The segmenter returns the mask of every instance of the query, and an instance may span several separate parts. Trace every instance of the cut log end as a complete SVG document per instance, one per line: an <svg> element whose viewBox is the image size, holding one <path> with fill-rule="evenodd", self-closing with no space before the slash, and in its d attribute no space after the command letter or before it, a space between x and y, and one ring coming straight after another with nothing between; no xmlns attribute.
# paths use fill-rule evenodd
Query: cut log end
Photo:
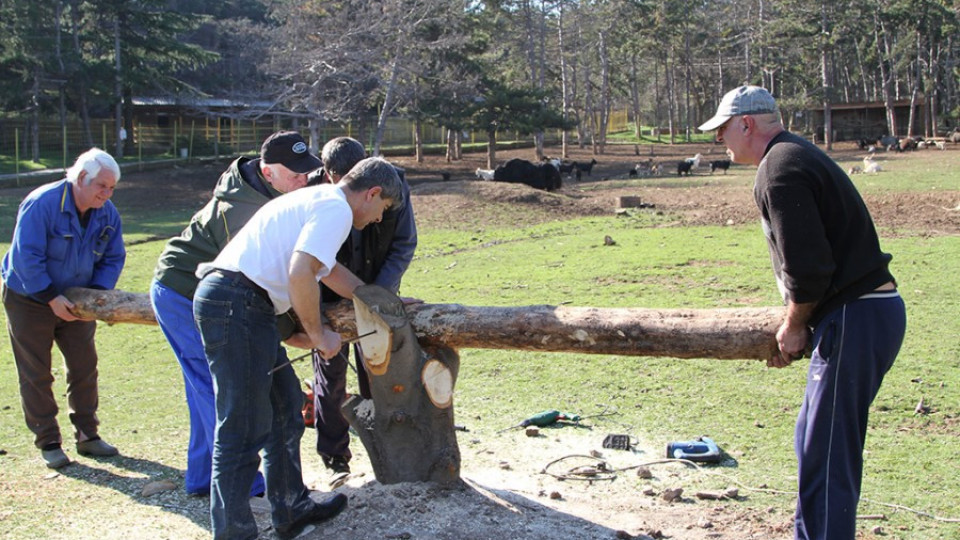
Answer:
<svg viewBox="0 0 960 540"><path fill-rule="evenodd" d="M427 394L432 403L438 408L443 409L450 407L453 401L454 378L451 372L444 364L437 360L431 358L424 366L421 373L421 379Z"/></svg>

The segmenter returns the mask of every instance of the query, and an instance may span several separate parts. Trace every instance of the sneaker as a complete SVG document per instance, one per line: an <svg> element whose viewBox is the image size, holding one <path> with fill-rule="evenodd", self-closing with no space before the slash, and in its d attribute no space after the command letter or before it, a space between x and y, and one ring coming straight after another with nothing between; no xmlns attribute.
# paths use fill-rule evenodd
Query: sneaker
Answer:
<svg viewBox="0 0 960 540"><path fill-rule="evenodd" d="M55 448L41 451L43 460L48 468L55 469L59 469L70 464L72 462L59 446Z"/></svg>
<svg viewBox="0 0 960 540"><path fill-rule="evenodd" d="M77 452L83 455L105 457L115 456L119 454L118 449L99 438L98 438L76 443Z"/></svg>
<svg viewBox="0 0 960 540"><path fill-rule="evenodd" d="M314 503L312 508L288 525L275 527L277 534L281 540L291 540L303 533L308 526L328 520L339 514L347 505L347 496L341 493L337 493L322 502Z"/></svg>

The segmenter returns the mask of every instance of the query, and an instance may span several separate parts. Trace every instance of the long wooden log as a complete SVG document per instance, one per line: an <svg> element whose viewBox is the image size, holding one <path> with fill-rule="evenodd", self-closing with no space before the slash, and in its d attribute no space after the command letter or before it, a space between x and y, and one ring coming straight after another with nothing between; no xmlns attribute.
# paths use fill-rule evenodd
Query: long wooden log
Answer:
<svg viewBox="0 0 960 540"><path fill-rule="evenodd" d="M539 305L515 307L482 307L453 304L411 304L404 308L418 339L426 345L441 345L455 349L466 348L529 350L552 352L684 358L748 359L767 360L775 346L775 333L783 314L781 307L705 309L600 308ZM75 305L78 314L112 323L156 324L147 295L114 290L108 291L74 288L65 294ZM334 329L348 336L357 335L352 302L341 302L324 309Z"/></svg>

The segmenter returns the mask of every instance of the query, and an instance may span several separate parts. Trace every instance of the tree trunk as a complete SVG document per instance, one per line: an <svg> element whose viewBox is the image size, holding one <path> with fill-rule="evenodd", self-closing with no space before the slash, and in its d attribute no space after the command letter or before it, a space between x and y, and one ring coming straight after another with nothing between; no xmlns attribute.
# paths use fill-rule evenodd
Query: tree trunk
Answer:
<svg viewBox="0 0 960 540"><path fill-rule="evenodd" d="M881 79L881 90L885 107L888 131L889 135L897 136L896 116L894 106L894 97L891 90L893 76L892 73L894 71L891 60L891 47L889 41L889 36L880 17L879 8L874 12L875 26L874 30L878 52L878 61Z"/></svg>
<svg viewBox="0 0 960 540"><path fill-rule="evenodd" d="M114 134L118 136L123 125L123 75L121 57L120 15L118 14L114 20L114 43L115 65L115 81L114 130ZM118 158L122 158L124 148L122 140L117 136L116 138L114 156ZM174 152L176 153L177 144L174 140Z"/></svg>
<svg viewBox="0 0 960 540"><path fill-rule="evenodd" d="M388 117L393 108L393 97L396 91L397 81L400 67L402 47L398 49L392 63L390 78L386 90L383 105L379 116L375 134L372 155L377 156L381 156L381 146Z"/></svg>
<svg viewBox="0 0 960 540"><path fill-rule="evenodd" d="M558 53L560 64L560 84L562 96L562 116L565 127L567 122L570 107L569 94L567 87L568 76L565 58L564 41L564 3L560 2L557 9L558 13L557 17L558 33ZM569 157L568 148L568 130L564 127L561 134L561 159L566 159Z"/></svg>
<svg viewBox="0 0 960 540"><path fill-rule="evenodd" d="M452 348L441 345L421 349L400 299L385 289L375 286L365 286L355 290L354 303L357 330L363 334L375 333L361 339L364 366L370 377L371 400L354 395L346 401L341 409L367 450L376 479L384 484L412 481L431 481L445 486L459 483L460 455L454 428L453 391L459 367L459 356Z"/></svg>
<svg viewBox="0 0 960 540"><path fill-rule="evenodd" d="M94 146L92 135L88 104L86 75L83 67L78 68L74 65L71 69L72 76L76 77L77 99L77 107L80 115L82 126L82 132L84 139L84 145L89 148ZM80 2L77 0L70 2L71 10L71 31L74 49L77 58L81 65L84 63L84 54L79 39L80 32L79 28L81 17L78 6Z"/></svg>
<svg viewBox="0 0 960 540"><path fill-rule="evenodd" d="M487 169L492 169L495 167L496 159L496 129L487 129L487 136L488 140L487 145Z"/></svg>
<svg viewBox="0 0 960 540"><path fill-rule="evenodd" d="M454 304L424 304L405 305L407 316L418 340L425 346L445 346L453 349L468 348L526 350L595 354L684 358L745 359L767 360L775 346L774 335L783 313L783 308L679 309L570 307L542 305L513 307L479 307ZM112 323L156 324L147 294L72 288L65 294L76 306L76 314ZM342 302L326 307L325 312L335 330L348 336L357 335L358 329L349 302Z"/></svg>
<svg viewBox="0 0 960 540"><path fill-rule="evenodd" d="M423 152L422 129L422 123L420 118L416 118L414 126L414 135L415 157L416 163L423 163L424 156Z"/></svg>
<svg viewBox="0 0 960 540"><path fill-rule="evenodd" d="M824 111L824 131L823 133L825 148L828 152L832 150L833 137L832 131L831 88L830 68L828 60L829 56L829 48L826 36L829 34L828 22L825 2L821 2L821 71L822 89L823 93L822 100Z"/></svg>

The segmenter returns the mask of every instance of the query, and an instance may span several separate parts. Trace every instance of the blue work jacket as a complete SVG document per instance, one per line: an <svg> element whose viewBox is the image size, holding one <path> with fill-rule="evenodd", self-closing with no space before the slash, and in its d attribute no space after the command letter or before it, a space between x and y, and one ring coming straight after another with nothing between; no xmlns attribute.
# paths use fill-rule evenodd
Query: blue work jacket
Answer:
<svg viewBox="0 0 960 540"><path fill-rule="evenodd" d="M107 201L102 208L89 208L90 217L85 228L81 226L70 183L66 179L39 187L30 193L20 205L11 245L0 265L0 274L6 286L12 291L45 303L68 288L77 286L107 290L115 287L124 264L126 255L122 237L121 221L118 211L111 201Z"/></svg>

